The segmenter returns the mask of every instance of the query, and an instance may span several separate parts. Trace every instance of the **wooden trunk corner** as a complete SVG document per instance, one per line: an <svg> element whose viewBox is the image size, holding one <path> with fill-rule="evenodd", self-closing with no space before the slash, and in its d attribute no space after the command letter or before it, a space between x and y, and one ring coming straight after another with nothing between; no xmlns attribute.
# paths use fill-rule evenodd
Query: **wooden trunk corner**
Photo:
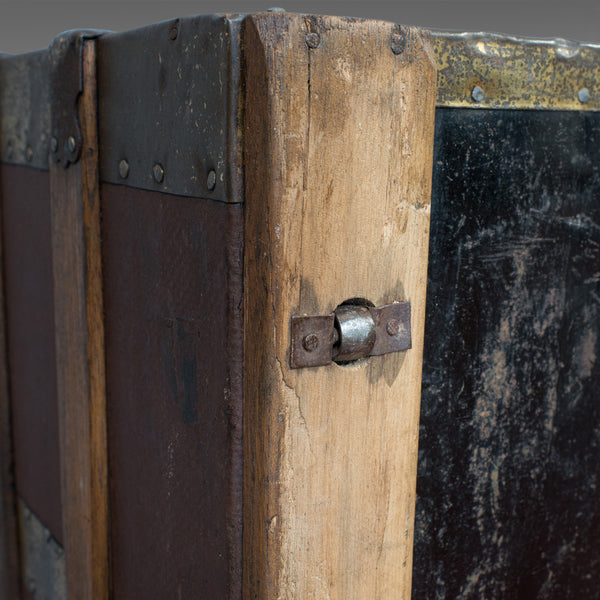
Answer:
<svg viewBox="0 0 600 600"><path fill-rule="evenodd" d="M54 106L52 110L77 110L82 142L80 157L67 167L50 159L51 215L56 336L57 386L58 391L64 547L65 551L67 596L75 599L106 600L109 595L108 498L108 466L107 461L105 368L99 180L98 163L98 120L96 74L97 42L93 39L83 39L81 49L82 91L76 106Z"/></svg>
<svg viewBox="0 0 600 600"><path fill-rule="evenodd" d="M429 227L436 77L435 59L426 35L419 29L375 21L274 13L252 15L245 22L245 160L246 194L244 422L244 598L395 599L410 598L418 432ZM290 370L290 316L328 314L345 300L361 298L378 306L398 299L412 302L412 349L347 365Z"/></svg>

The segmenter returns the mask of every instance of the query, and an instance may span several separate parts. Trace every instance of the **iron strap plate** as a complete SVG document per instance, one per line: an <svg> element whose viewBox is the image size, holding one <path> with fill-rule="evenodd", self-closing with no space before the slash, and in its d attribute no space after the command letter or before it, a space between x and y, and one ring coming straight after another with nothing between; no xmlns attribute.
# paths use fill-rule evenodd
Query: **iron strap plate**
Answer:
<svg viewBox="0 0 600 600"><path fill-rule="evenodd" d="M64 33L54 38L48 50L50 65L49 78L51 114L51 128L50 147L53 161L61 165L65 168L78 161L83 144L78 115L78 101L83 89L82 53L84 40L96 38L101 35L103 31L89 30L72 30Z"/></svg>
<svg viewBox="0 0 600 600"><path fill-rule="evenodd" d="M106 34L99 42L98 76L100 135L100 175L102 181L185 196L200 197L229 202L240 202L242 197L242 172L239 122L240 34L242 17L215 15L178 19L122 33Z"/></svg>

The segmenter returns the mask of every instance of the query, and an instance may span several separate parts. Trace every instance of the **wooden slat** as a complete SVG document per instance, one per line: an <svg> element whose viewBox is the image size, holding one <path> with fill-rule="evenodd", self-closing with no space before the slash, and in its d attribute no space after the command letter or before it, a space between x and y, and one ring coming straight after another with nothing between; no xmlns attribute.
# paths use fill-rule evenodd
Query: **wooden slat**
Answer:
<svg viewBox="0 0 600 600"><path fill-rule="evenodd" d="M60 417L61 469L63 500L64 542L66 561L68 599L108 599L107 468L105 368L102 287L98 161L96 78L96 46L94 40L86 40L83 46L83 92L79 100L79 119L83 141L80 161L68 168L51 163L52 228L58 390Z"/></svg>
<svg viewBox="0 0 600 600"><path fill-rule="evenodd" d="M17 513L14 481L13 454L11 430L11 417L8 374L6 321L4 285L4 246L0 243L0 598L17 599L19 586L19 563L17 537ZM0 221L0 232L3 225Z"/></svg>
<svg viewBox="0 0 600 600"><path fill-rule="evenodd" d="M381 22L272 13L251 16L246 23L246 129L245 380L244 597L354 600L410 598L418 428L428 246L435 96L435 61L428 42L420 30ZM294 370L289 369L290 316L328 313L344 300L361 297L378 305L400 299L412 302L412 350L371 359L351 365ZM391 50L393 34L405 37L405 49L397 55ZM308 48L305 37L312 32L321 37L317 48Z"/></svg>

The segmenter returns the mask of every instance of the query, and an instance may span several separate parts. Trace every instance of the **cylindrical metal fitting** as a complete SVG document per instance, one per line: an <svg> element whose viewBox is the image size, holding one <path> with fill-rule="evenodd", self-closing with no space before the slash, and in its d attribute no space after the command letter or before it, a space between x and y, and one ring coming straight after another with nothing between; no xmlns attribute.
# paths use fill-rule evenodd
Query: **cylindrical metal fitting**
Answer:
<svg viewBox="0 0 600 600"><path fill-rule="evenodd" d="M333 358L339 362L351 361L368 356L373 348L376 338L376 330L374 321L368 307L360 305L342 305L335 309L335 326L339 333L339 342L333 349Z"/></svg>

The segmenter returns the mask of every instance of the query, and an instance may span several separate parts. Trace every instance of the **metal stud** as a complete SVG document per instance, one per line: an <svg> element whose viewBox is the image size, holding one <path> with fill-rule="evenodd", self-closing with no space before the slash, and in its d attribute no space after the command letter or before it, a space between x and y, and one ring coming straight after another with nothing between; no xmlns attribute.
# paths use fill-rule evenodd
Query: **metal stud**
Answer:
<svg viewBox="0 0 600 600"><path fill-rule="evenodd" d="M400 327L399 321L396 319L393 319L389 320L386 326L386 331L390 336L394 336L398 334Z"/></svg>
<svg viewBox="0 0 600 600"><path fill-rule="evenodd" d="M471 95L473 100L478 103L482 102L485 98L485 93L483 89L479 86L475 86L472 91Z"/></svg>
<svg viewBox="0 0 600 600"><path fill-rule="evenodd" d="M580 103L585 104L590 101L590 93L588 89L587 88L583 88L578 91L578 98L580 102Z"/></svg>
<svg viewBox="0 0 600 600"><path fill-rule="evenodd" d="M119 163L119 174L122 179L126 179L128 177L130 168L129 165L128 161L124 159L122 159Z"/></svg>
<svg viewBox="0 0 600 600"><path fill-rule="evenodd" d="M304 337L303 342L303 348L308 352L313 352L318 348L319 344L319 339L317 334L311 333Z"/></svg>
<svg viewBox="0 0 600 600"><path fill-rule="evenodd" d="M74 137L73 136L69 136L67 142L67 146L70 153L71 153L75 152L76 148L76 141Z"/></svg>
<svg viewBox="0 0 600 600"><path fill-rule="evenodd" d="M156 163L153 168L153 174L154 178L157 183L162 183L164 179L164 173L165 175L164 169L162 165L158 163Z"/></svg>
<svg viewBox="0 0 600 600"><path fill-rule="evenodd" d="M320 37L318 33L310 33L308 34L307 34L305 39L308 47L314 49L318 48L320 44Z"/></svg>
<svg viewBox="0 0 600 600"><path fill-rule="evenodd" d="M209 191L213 191L215 189L216 185L216 179L217 181L216 173L215 171L211 169L208 173L207 178L207 187Z"/></svg>
<svg viewBox="0 0 600 600"><path fill-rule="evenodd" d="M397 55L402 53L404 51L406 44L406 37L402 34L393 34L391 42L391 48L393 53Z"/></svg>
<svg viewBox="0 0 600 600"><path fill-rule="evenodd" d="M169 26L169 39L172 41L176 40L178 36L179 30L179 20L177 20Z"/></svg>

